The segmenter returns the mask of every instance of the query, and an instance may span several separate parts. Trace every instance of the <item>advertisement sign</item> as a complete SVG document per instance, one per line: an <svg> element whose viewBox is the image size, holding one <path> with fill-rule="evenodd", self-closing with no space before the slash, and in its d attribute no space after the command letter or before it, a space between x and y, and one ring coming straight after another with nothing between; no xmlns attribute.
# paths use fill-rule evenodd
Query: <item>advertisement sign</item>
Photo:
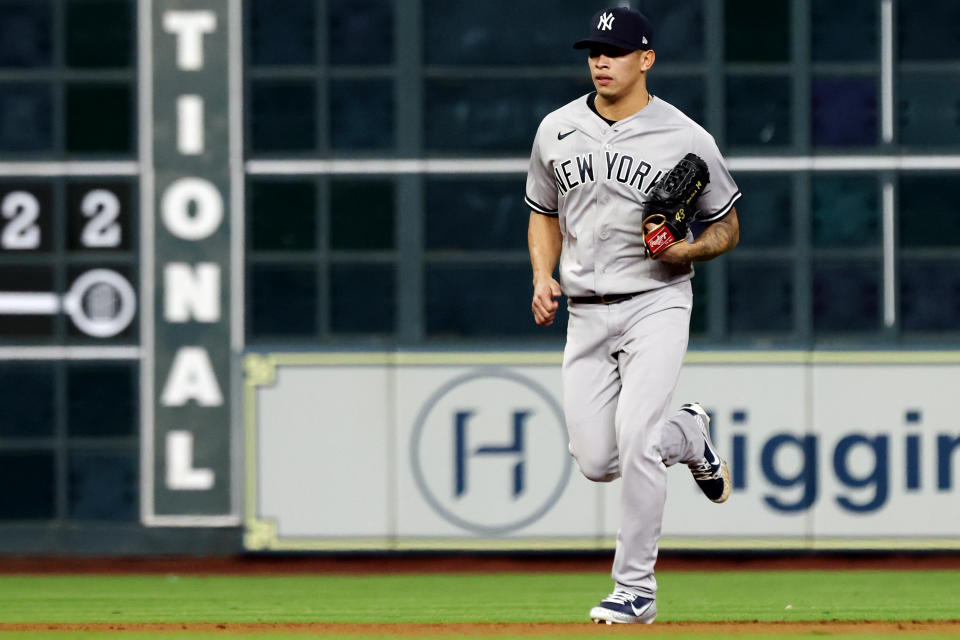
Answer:
<svg viewBox="0 0 960 640"><path fill-rule="evenodd" d="M618 529L620 482L592 483L582 476L568 450L562 407L559 354L507 354L337 354L248 356L246 389L248 478L246 546L251 549L554 548L611 548ZM714 442L731 465L733 489L729 502L716 506L703 496L682 464L668 470L668 494L661 548L960 548L960 521L952 488L960 479L960 427L941 381L960 373L960 358L866 354L690 354L672 404L699 401L710 414Z"/></svg>

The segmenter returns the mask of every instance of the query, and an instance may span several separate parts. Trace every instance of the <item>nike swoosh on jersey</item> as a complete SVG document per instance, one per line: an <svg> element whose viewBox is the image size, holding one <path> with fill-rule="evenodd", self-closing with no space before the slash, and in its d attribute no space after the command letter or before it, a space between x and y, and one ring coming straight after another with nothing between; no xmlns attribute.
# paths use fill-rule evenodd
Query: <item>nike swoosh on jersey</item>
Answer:
<svg viewBox="0 0 960 640"><path fill-rule="evenodd" d="M562 133L558 132L557 138L558 140L562 140L568 136L576 132L576 130L572 130L566 133Z"/></svg>

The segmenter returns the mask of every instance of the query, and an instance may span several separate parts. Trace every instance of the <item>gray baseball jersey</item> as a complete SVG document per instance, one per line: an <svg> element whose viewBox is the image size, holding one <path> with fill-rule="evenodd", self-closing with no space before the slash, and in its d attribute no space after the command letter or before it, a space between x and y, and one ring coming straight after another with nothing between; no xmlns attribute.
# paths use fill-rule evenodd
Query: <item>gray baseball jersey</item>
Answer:
<svg viewBox="0 0 960 640"><path fill-rule="evenodd" d="M526 188L526 202L532 210L545 215L558 215L563 238L559 272L561 287L567 296L598 295L644 291L689 279L693 271L678 270L675 266L646 258L643 243L641 206L655 182L689 151L701 157L708 165L711 181L699 199L696 220L707 223L724 217L741 195L712 136L678 109L656 97L636 114L610 125L592 111L584 95L546 116L539 127L532 150Z"/></svg>

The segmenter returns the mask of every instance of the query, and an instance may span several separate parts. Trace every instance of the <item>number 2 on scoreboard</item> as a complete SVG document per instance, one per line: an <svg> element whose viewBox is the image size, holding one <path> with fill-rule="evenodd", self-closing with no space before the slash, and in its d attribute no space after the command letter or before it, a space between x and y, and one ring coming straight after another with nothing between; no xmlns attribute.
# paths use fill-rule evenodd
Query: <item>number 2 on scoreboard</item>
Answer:
<svg viewBox="0 0 960 640"><path fill-rule="evenodd" d="M39 221L41 210L40 200L32 193L24 190L14 190L6 194L0 202L0 211L5 222L0 233L0 248L12 250L33 250L41 247L41 227ZM80 238L81 247L89 248L115 248L121 246L122 236L122 227L118 220L121 212L121 204L119 198L110 190L100 188L89 191L84 195L80 204L80 213L89 220L82 227Z"/></svg>
<svg viewBox="0 0 960 640"><path fill-rule="evenodd" d="M7 221L0 236L0 247L5 249L24 250L36 249L40 246L41 238L40 228L37 223L40 212L40 203L34 195L25 191L12 191L5 196L0 204L0 212Z"/></svg>
<svg viewBox="0 0 960 640"><path fill-rule="evenodd" d="M121 241L121 228L117 220L120 213L120 201L113 192L103 189L95 189L86 194L81 203L81 210L84 216L91 219L84 226L81 235L82 246L93 248L110 248L119 246Z"/></svg>

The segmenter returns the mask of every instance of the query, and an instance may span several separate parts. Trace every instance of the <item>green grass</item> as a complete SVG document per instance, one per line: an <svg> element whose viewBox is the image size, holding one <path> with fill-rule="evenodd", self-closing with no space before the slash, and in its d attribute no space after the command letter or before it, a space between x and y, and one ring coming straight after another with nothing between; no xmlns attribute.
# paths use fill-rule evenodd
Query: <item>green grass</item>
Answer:
<svg viewBox="0 0 960 640"><path fill-rule="evenodd" d="M477 622L582 621L589 607L608 593L612 585L607 576L591 574L514 574L462 575L441 574L435 575L337 576L0 576L0 620L7 622L133 622L158 621L259 622ZM878 620L931 620L960 618L960 572L878 572L752 572L678 573L659 576L659 621L874 619Z"/></svg>
<svg viewBox="0 0 960 640"><path fill-rule="evenodd" d="M332 576L0 576L0 621L7 623L66 622L364 622L368 623L507 622L586 622L587 611L612 588L609 576L594 574L440 574L434 575ZM852 620L947 620L960 618L960 572L861 571L857 572L760 572L670 573L659 576L658 621L758 620L763 621ZM102 638L110 635L76 632L69 637ZM206 638L212 635L191 633L176 636ZM250 636L263 639L280 636L258 634ZM30 637L57 637L45 632Z"/></svg>

